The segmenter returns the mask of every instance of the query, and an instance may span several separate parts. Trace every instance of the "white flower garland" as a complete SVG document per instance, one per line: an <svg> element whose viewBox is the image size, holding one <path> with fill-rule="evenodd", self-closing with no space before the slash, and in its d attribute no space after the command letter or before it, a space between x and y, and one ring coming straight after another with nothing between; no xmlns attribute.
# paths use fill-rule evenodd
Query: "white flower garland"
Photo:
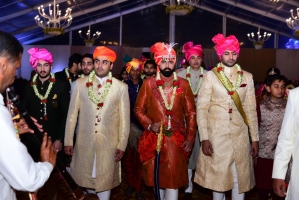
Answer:
<svg viewBox="0 0 299 200"><path fill-rule="evenodd" d="M220 73L222 82L223 82L226 89L230 92L237 90L240 86L242 81L243 76L243 72L241 68L238 64L235 64L235 66L238 72L238 76L236 84L231 87L229 85L229 80L225 74L224 73L223 67L222 67L221 66L221 63L218 63L217 66L218 69L221 67L223 69L222 70L218 70L218 71Z"/></svg>
<svg viewBox="0 0 299 200"><path fill-rule="evenodd" d="M36 96L42 101L48 98L48 96L53 86L54 82L52 81L50 81L50 83L44 96L40 94L36 86L36 82L38 75L39 74L35 74L32 81L33 83L33 85L32 86ZM51 79L55 79L55 75L52 73L50 73ZM42 103L46 104L45 102Z"/></svg>
<svg viewBox="0 0 299 200"><path fill-rule="evenodd" d="M110 71L108 74L108 78L105 85L104 90L99 99L95 97L95 94L93 92L93 85L88 86L88 95L91 101L97 105L98 107L102 107L104 104L104 102L109 92L109 90L112 84L112 74ZM92 83L95 76L95 71L92 71L89 76L88 79L88 83ZM98 105L101 104L103 105ZM109 80L111 81L108 81Z"/></svg>
<svg viewBox="0 0 299 200"><path fill-rule="evenodd" d="M177 87L173 87L173 92L171 98L170 104L169 104L165 95L163 91L163 90L162 86L158 86L160 92L163 100L165 104L166 109L168 110L172 110L174 102L176 91ZM158 72L157 75L156 80L161 80L160 76L160 72ZM174 81L177 81L177 77L176 72L172 73L174 74Z"/></svg>
<svg viewBox="0 0 299 200"><path fill-rule="evenodd" d="M64 70L68 80L71 85L72 81L72 80L69 73L69 68L65 68L65 70ZM84 74L80 75L77 76L80 78L84 77Z"/></svg>
<svg viewBox="0 0 299 200"><path fill-rule="evenodd" d="M199 80L197 84L197 86L194 92L192 88L192 87L190 71L191 67L189 65L186 70L186 77L192 90L193 94L193 95L197 95L201 85L203 77L200 75L203 75L204 71L203 67L200 67L200 71ZM187 76L188 73L190 76Z"/></svg>

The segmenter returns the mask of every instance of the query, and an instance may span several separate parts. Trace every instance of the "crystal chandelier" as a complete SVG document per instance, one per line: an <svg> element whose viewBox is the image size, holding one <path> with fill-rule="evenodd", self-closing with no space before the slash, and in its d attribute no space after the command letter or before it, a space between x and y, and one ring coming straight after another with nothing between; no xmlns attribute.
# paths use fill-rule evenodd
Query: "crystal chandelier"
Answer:
<svg viewBox="0 0 299 200"><path fill-rule="evenodd" d="M186 15L190 13L191 13L194 8L193 6L197 4L198 4L199 0L160 0L160 1L163 5L167 6L166 8L166 12L169 13L180 16Z"/></svg>
<svg viewBox="0 0 299 200"><path fill-rule="evenodd" d="M257 38L256 40L253 31L250 35L249 32L247 35L249 40L252 41L256 49L261 49L263 46L265 41L266 41L270 38L271 34L271 33L264 32L263 37L260 33L260 27L258 27Z"/></svg>
<svg viewBox="0 0 299 200"><path fill-rule="evenodd" d="M295 36L299 36L299 8L297 8L297 14L298 15L294 16L293 10L290 10L291 13L291 17L287 19L286 20L287 25L290 29L294 29L295 30L294 34Z"/></svg>
<svg viewBox="0 0 299 200"><path fill-rule="evenodd" d="M82 31L80 30L79 29L79 34L82 39L84 39L85 45L89 47L91 47L94 43L96 39L98 39L101 33L102 32L98 32L98 31L92 35L92 38L91 35L91 29L89 24L89 28L86 34L87 36L87 38L86 38L81 35Z"/></svg>
<svg viewBox="0 0 299 200"><path fill-rule="evenodd" d="M72 9L71 8L67 8L64 16L61 16L61 11L59 8L59 4L56 4L56 0L54 0L53 9L51 4L49 4L49 15L46 14L43 5L41 5L38 9L39 15L38 15L34 18L38 26L39 26L44 29L44 33L46 34L55 35L59 35L63 33L64 33L64 29L71 25L72 19L71 13ZM39 18L43 17L45 21L45 22Z"/></svg>

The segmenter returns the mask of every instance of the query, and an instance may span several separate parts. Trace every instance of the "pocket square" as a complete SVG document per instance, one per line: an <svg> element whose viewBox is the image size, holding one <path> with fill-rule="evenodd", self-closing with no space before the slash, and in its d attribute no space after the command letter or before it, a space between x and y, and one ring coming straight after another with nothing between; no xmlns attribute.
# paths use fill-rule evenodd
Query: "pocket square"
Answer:
<svg viewBox="0 0 299 200"><path fill-rule="evenodd" d="M54 94L53 99L57 99L57 94Z"/></svg>
<svg viewBox="0 0 299 200"><path fill-rule="evenodd" d="M241 84L240 87L246 87L248 85L244 83L245 84Z"/></svg>

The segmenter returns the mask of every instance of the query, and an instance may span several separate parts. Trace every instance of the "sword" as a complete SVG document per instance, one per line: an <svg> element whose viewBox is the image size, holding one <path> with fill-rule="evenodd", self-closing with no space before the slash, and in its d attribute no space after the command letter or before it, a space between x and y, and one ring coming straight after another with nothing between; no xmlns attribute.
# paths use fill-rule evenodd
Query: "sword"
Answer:
<svg viewBox="0 0 299 200"><path fill-rule="evenodd" d="M155 199L157 200L161 200L160 195L160 188L159 181L160 181L159 177L160 159L160 154L162 146L163 138L163 125L161 121L160 132L156 134L158 135L157 141L156 152L154 168L154 183Z"/></svg>

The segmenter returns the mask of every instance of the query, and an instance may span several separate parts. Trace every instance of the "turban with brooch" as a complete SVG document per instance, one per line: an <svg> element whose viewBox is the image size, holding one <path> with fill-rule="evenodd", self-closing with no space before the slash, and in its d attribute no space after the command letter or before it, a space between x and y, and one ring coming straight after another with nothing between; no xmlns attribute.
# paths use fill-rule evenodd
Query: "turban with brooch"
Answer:
<svg viewBox="0 0 299 200"><path fill-rule="evenodd" d="M166 58L170 58L174 59L174 63L176 59L176 53L173 48L173 46L176 44L174 43L167 44L165 43L158 42L151 46L150 48L150 52L154 54L154 59L157 64L158 65L159 65L162 59Z"/></svg>

